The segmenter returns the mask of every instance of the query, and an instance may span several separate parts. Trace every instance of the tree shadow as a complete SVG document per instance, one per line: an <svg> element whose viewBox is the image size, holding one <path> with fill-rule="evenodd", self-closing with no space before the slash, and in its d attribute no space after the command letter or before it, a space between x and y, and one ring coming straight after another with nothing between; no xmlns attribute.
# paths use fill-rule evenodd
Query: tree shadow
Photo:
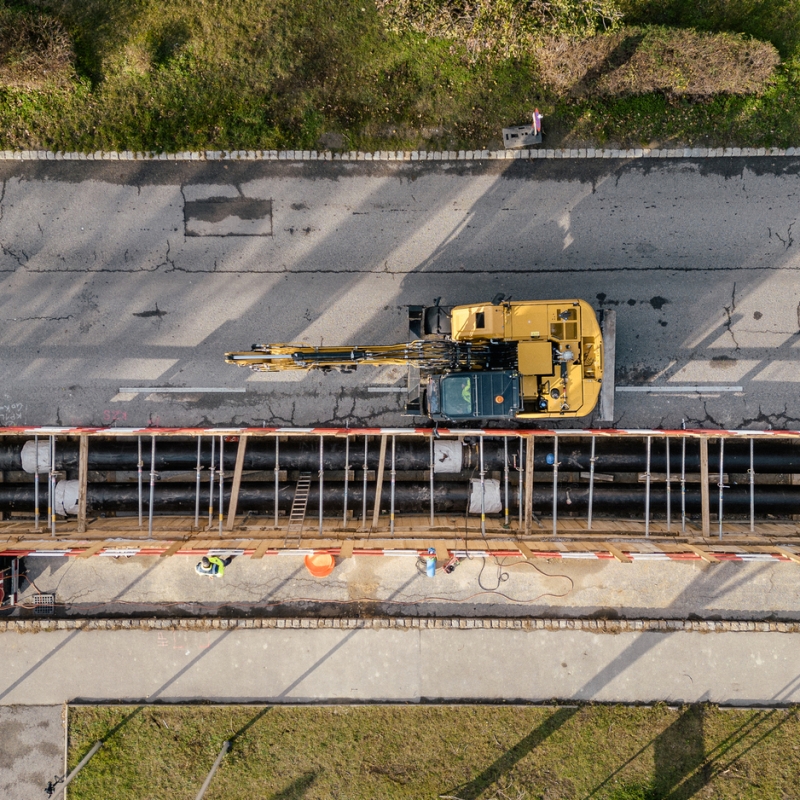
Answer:
<svg viewBox="0 0 800 800"><path fill-rule="evenodd" d="M308 771L293 781L282 790L270 796L269 800L298 800L304 796L316 780L318 772L314 771Z"/></svg>
<svg viewBox="0 0 800 800"><path fill-rule="evenodd" d="M444 794L456 796L461 800L476 800L487 789L512 769L521 760L573 717L579 711L577 707L558 709L546 720L522 739L476 777L466 784L460 785L450 790Z"/></svg>
<svg viewBox="0 0 800 800"><path fill-rule="evenodd" d="M705 704L685 708L680 716L654 740L654 787L656 797L674 800L686 800L691 797L711 780L713 773L711 766L706 760L704 732Z"/></svg>

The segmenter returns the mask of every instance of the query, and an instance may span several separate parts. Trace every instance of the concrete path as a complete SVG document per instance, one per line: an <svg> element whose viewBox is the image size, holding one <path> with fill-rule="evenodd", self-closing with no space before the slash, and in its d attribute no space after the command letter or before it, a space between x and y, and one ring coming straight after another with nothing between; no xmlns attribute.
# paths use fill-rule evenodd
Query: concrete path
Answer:
<svg viewBox="0 0 800 800"><path fill-rule="evenodd" d="M5 800L31 800L45 797L44 788L52 781L64 775L64 754L65 746L64 707L60 705L36 705L20 706L0 706L0 796ZM25 702L42 703L40 699L34 698Z"/></svg>
<svg viewBox="0 0 800 800"><path fill-rule="evenodd" d="M59 615L97 617L111 614L166 615L208 615L234 613L286 615L317 606L338 615L357 608L371 607L374 613L437 616L586 616L681 619L800 620L800 566L790 562L725 563L682 562L538 561L533 564L512 558L463 560L450 576L440 571L433 580L419 573L413 557L359 557L341 560L327 579L312 579L299 556L235 559L222 580L209 580L195 574L196 557L175 556L168 558L155 557L27 558L23 565L31 581L24 581L20 601L30 604L37 591L55 594Z"/></svg>
<svg viewBox="0 0 800 800"><path fill-rule="evenodd" d="M0 685L0 704L106 701L324 702L515 701L691 702L706 701L736 705L800 703L800 634L775 632L663 633L659 632L599 633L572 630L454 629L238 629L201 631L83 630L0 634L4 663Z"/></svg>
<svg viewBox="0 0 800 800"><path fill-rule="evenodd" d="M800 157L691 159L408 164L53 162L0 164L0 360L5 384L0 396L0 424L185 425L196 424L406 424L399 392L368 392L370 386L402 385L400 368L328 374L258 375L223 364L223 353L265 341L370 344L406 340L406 304L476 302L503 293L516 298L581 296L599 307L618 309L617 377L620 384L673 386L678 395L622 393L617 397L617 422L626 427L679 427L684 418L692 425L797 427L800 416L798 359L799 257L795 246ZM696 384L743 387L741 392L694 393ZM186 394L126 391L145 387L186 388ZM245 388L238 394L204 394L194 388Z"/></svg>

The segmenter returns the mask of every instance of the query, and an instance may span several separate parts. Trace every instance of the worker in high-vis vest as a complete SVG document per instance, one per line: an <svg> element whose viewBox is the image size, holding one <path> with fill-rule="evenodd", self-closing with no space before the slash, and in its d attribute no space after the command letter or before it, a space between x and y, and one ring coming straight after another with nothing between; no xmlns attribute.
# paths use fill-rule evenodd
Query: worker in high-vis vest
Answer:
<svg viewBox="0 0 800 800"><path fill-rule="evenodd" d="M231 556L223 560L217 556L204 556L196 566L196 571L198 574L210 577L223 577L226 566L231 562L233 557Z"/></svg>

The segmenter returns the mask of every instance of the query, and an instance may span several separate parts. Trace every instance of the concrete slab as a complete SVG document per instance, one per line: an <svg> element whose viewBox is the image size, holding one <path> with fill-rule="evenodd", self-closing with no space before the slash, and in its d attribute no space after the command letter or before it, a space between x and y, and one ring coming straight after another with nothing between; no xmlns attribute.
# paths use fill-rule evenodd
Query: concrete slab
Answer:
<svg viewBox="0 0 800 800"><path fill-rule="evenodd" d="M706 701L736 705L797 703L800 699L796 662L798 634L770 632L670 633L590 633L576 630L530 631L506 629L236 629L205 631L62 631L0 635L5 664L0 684L0 703L87 701L174 702L200 699L217 702L322 702L519 701L688 702Z"/></svg>
<svg viewBox="0 0 800 800"><path fill-rule="evenodd" d="M37 591L55 594L59 613L69 616L105 616L111 614L171 615L177 613L204 615L223 613L283 615L323 608L338 615L370 608L376 613L396 615L498 616L588 616L683 619L691 617L710 619L800 619L800 587L798 565L790 562L722 563L685 562L547 561L528 563L521 559L475 559L462 561L450 576L441 571L431 580L421 573L413 557L357 557L341 560L328 578L313 579L304 567L302 556L238 557L229 566L222 580L212 581L196 575L194 558L175 556L166 559L154 557L72 559L55 557L27 558L23 566L32 582L24 580L20 601L30 604Z"/></svg>
<svg viewBox="0 0 800 800"><path fill-rule="evenodd" d="M45 787L56 778L64 775L65 726L64 725L64 705L0 705L0 796L6 800L30 800L37 797L45 797ZM37 703L43 702L31 694L28 702Z"/></svg>

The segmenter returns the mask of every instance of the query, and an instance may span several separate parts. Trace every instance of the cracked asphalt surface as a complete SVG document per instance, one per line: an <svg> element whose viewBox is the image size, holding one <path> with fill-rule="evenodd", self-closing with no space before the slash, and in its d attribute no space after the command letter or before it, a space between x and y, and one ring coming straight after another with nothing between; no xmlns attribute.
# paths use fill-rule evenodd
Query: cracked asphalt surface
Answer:
<svg viewBox="0 0 800 800"><path fill-rule="evenodd" d="M398 368L322 374L259 375L224 364L223 353L259 342L387 343L406 339L406 304L475 302L502 293L518 298L583 297L599 308L617 309L617 384L674 388L675 394L617 393L615 423L625 427L715 426L737 428L795 428L800 421L800 263L794 243L800 182L800 158L655 161L465 162L428 164L53 162L0 164L0 257L3 387L0 397L0 424L115 425L395 425L412 423L402 412L404 373ZM124 391L144 387L186 388L186 394ZM743 390L696 393L698 383ZM208 387L247 390L228 394L191 391Z"/></svg>

